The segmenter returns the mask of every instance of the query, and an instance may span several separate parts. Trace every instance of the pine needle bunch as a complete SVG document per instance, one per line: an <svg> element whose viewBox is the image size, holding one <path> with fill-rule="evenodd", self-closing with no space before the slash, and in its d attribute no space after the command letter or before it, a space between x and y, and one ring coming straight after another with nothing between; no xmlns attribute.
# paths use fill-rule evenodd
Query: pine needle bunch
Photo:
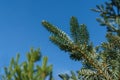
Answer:
<svg viewBox="0 0 120 80"><path fill-rule="evenodd" d="M12 58L9 67L5 67L5 75L2 76L2 80L45 80L48 76L49 80L53 80L52 71L52 65L47 66L49 65L47 65L48 59L45 55L42 60L42 64L41 66L39 65L34 64L39 61L40 61L41 57L41 53L39 49L33 50L35 49L31 48L30 52L27 53L27 61L23 61L22 63L19 63L20 54L17 55L16 59Z"/></svg>
<svg viewBox="0 0 120 80"><path fill-rule="evenodd" d="M64 80L120 80L120 0L111 0L107 2L106 1L104 5L99 5L95 6L98 8L92 10L99 13L100 14L100 18L97 18L97 20L100 24L101 26L105 26L107 30L106 35L107 42L102 42L102 44L96 47L93 46L89 38L89 33L85 24L79 24L79 23L76 17L71 17L70 22L70 29L71 35L69 36L63 31L57 27L46 21L42 21L42 25L51 33L50 40L62 50L69 53L71 59L77 61L81 61L83 65L81 69L77 71L77 75L73 72L71 72L71 75L65 74L58 75Z"/></svg>

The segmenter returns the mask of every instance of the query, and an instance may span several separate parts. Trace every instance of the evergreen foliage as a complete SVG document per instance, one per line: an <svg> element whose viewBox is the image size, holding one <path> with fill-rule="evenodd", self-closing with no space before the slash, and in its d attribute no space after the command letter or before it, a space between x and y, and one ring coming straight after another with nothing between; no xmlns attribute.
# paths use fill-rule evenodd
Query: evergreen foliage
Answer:
<svg viewBox="0 0 120 80"><path fill-rule="evenodd" d="M41 66L36 64L35 63L41 59L41 54L39 49L33 50L35 49L31 48L30 52L27 53L27 61L25 61L21 63L19 63L19 61L20 55L18 54L16 58L17 59L12 58L9 67L5 67L5 74L2 79L3 80L46 80L44 79L49 78L49 80L53 80L52 73L52 65L49 65L48 67L47 63L48 59L45 55L45 58L44 56L42 60L42 64Z"/></svg>
<svg viewBox="0 0 120 80"><path fill-rule="evenodd" d="M59 77L63 80L120 80L120 0L109 0L107 3L106 1L104 5L99 5L95 6L97 7L96 9L92 9L92 11L98 12L100 14L100 18L95 19L101 24L99 25L106 27L107 31L106 32L106 37L107 41L106 42L102 42L100 45L95 47L92 43L89 38L89 33L85 24L79 24L79 23L76 17L72 16L70 20L70 29L71 35L69 36L63 31L57 27L46 21L42 21L42 25L51 33L50 40L62 50L69 53L70 59L71 59L75 61L81 61L82 65L83 65L81 69L76 72L71 71L71 74L60 74ZM46 79L50 80L54 80L52 74L52 65L47 65L48 59L45 55L42 60L42 65L40 66L35 63L41 60L41 54L39 49L34 50L33 47L27 54L27 61L19 62L20 54L17 55L15 59L13 57L11 60L9 67L5 67L5 75L2 76L2 80L46 80Z"/></svg>
<svg viewBox="0 0 120 80"><path fill-rule="evenodd" d="M107 42L101 42L103 43L98 46L94 47L89 39L89 33L88 33L86 25L84 24L79 25L78 21L76 17L71 17L70 22L70 29L71 35L69 36L64 32L57 27L46 21L42 21L42 25L50 32L51 32L50 40L62 50L69 53L71 59L75 60L80 61L82 62L83 66L80 70L77 71L77 75L73 72L71 72L71 75L65 74L63 74L59 75L61 79L66 80L120 80L120 0L111 0L107 2L105 2L105 5L99 5L95 6L98 8L92 10L99 13L101 18L97 18L97 20L100 24L101 26L105 26L107 30L106 35Z"/></svg>

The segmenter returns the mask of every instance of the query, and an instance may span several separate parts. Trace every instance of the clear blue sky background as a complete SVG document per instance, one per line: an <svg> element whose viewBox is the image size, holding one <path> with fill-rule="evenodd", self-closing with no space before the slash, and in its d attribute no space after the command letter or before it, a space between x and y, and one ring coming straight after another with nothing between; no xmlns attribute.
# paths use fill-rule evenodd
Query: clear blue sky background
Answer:
<svg viewBox="0 0 120 80"><path fill-rule="evenodd" d="M71 70L75 70L73 71L79 70L81 66L80 62L75 62L71 60L70 59L68 54L62 51L49 41L49 32L46 30L44 28L41 24L41 20L46 20L57 26L63 30L67 33L70 34L69 29L69 21L71 16L76 16L81 24L86 24L90 33L91 41L93 41L95 46L99 44L103 41L105 40L105 29L104 27L100 27L98 23L96 22L95 18L99 16L97 13L90 11L90 8L95 8L96 4L100 4L107 0L0 0L0 69L2 72L2 70L4 66L8 66L11 58L16 56L17 52L21 54L21 61L25 61L26 52L28 52L29 51L31 47L37 48L41 48L41 51L43 56L45 55L49 57L49 64L53 64L55 78L58 80L57 75L60 73L68 72Z"/></svg>

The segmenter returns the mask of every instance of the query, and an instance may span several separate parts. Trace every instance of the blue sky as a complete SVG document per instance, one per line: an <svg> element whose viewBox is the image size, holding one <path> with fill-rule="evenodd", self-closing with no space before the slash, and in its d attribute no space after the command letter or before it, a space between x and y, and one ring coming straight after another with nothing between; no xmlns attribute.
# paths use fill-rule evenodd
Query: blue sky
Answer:
<svg viewBox="0 0 120 80"><path fill-rule="evenodd" d="M99 14L98 14L89 10L92 8L95 8L96 4L100 4L107 0L0 0L0 69L2 72L3 66L8 66L11 58L16 56L17 52L21 54L21 61L24 61L26 56L26 52L28 52L29 51L31 47L38 48L40 48L43 56L45 56L45 55L49 57L49 64L53 64L54 71L54 75L57 80L57 75L58 73L67 72L67 73L71 70L79 70L81 66L80 62L75 62L71 60L70 59L68 54L62 51L56 46L49 41L49 37L50 35L48 31L41 25L41 20L46 20L57 26L63 30L67 33L70 34L69 29L69 25L70 17L72 16L76 16L81 24L86 24L90 33L91 41L94 42L94 46L99 44L103 41L105 41L105 29L104 27L100 27L98 23L96 22L95 18L99 17Z"/></svg>

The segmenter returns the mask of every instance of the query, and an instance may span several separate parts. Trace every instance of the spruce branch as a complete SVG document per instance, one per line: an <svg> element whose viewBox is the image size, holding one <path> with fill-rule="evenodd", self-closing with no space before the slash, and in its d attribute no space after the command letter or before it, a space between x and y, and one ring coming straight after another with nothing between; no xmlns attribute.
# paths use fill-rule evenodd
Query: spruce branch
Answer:
<svg viewBox="0 0 120 80"><path fill-rule="evenodd" d="M85 29L83 28L80 29L81 31L79 33L82 33L78 35L81 35L81 37L83 37L83 42L84 44L82 44L82 41L81 44L78 45L76 45L76 43L72 43L73 41L70 41L67 36L67 38L64 38L65 36L61 36L61 35L64 35L64 33L62 33L62 31L57 28L57 29L55 28L56 27L49 23L48 22L42 22L43 26L45 26L45 28L47 28L48 29L48 31L51 31L54 34L50 37L50 39L52 42L55 43L56 45L59 46L60 49L62 49L62 50L69 52L74 55L74 53L78 53L78 54L81 54L81 56L80 57L82 57L82 59L86 60L87 62L90 63L93 67L96 68L97 71L98 71L99 74L103 75L107 80L112 80L111 76L108 74L107 70L106 70L105 69L103 70L104 67L103 64L99 62L98 60L92 57L93 55L95 55L96 53L92 53L87 50L87 44L84 43L85 41L84 40L88 40L88 37L87 36L88 36L88 33L86 31L85 34L87 34L84 36L84 30L88 31ZM72 24L72 28L70 28L76 30L78 27L77 25L78 24L76 19L72 17L72 20L71 20L72 22L71 23ZM76 36L76 34L79 34L74 32L73 30L72 34L75 34L73 35L75 40L77 39L78 36ZM83 24L82 27L86 27ZM73 25L75 22L76 26L75 25ZM73 27L76 27L76 29L74 28ZM81 34L83 34L82 36ZM75 39L75 37L77 38ZM71 42L72 44L70 44ZM82 38L79 38L82 39ZM54 29L52 30L52 29ZM80 46L82 46L80 47ZM49 24L49 25L48 24ZM56 30L56 31L55 31ZM72 31L72 30L71 30ZM59 32L59 33L58 32ZM87 37L87 38L86 38ZM70 41L70 42L69 42ZM76 41L75 41L76 42ZM105 63L104 64L105 64ZM106 64L107 65L107 64ZM102 66L101 66L102 65ZM104 72L105 71L105 72Z"/></svg>

